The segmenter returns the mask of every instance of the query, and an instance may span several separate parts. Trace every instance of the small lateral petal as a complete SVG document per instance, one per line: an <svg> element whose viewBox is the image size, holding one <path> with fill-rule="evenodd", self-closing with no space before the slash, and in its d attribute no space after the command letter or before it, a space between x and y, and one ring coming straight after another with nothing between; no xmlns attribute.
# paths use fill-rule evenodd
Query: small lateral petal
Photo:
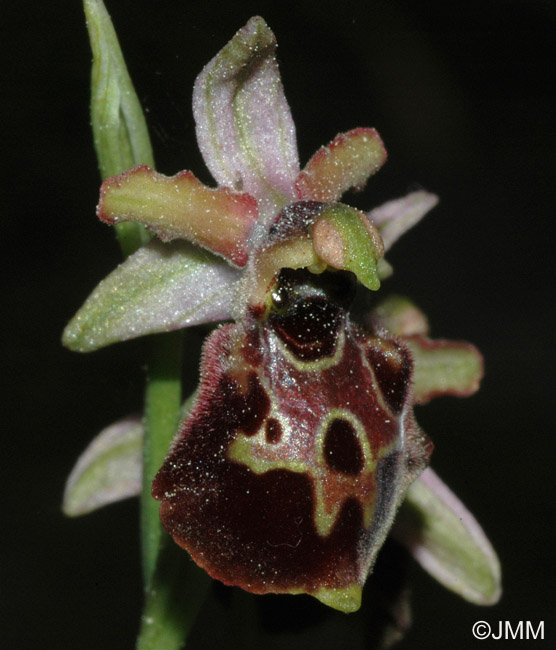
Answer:
<svg viewBox="0 0 556 650"><path fill-rule="evenodd" d="M92 441L79 458L67 481L64 494L62 509L67 516L76 516L88 513L110 503L140 494L141 488L143 427L139 417L127 417L106 428Z"/></svg>
<svg viewBox="0 0 556 650"><path fill-rule="evenodd" d="M262 215L270 215L294 198L294 182L299 170L294 124L283 90L275 55L276 41L274 34L262 18L254 16L209 63L197 78L193 95L193 107L199 146L205 161L213 176L219 184L252 194L260 203Z"/></svg>
<svg viewBox="0 0 556 650"><path fill-rule="evenodd" d="M499 561L483 530L474 517L430 468L424 471L408 490L405 501L398 513L392 533L395 538L407 546L417 561L438 581L470 602L480 605L489 605L497 603L501 594L501 574Z"/></svg>
<svg viewBox="0 0 556 650"><path fill-rule="evenodd" d="M467 342L440 340L432 340L422 336L416 335L403 339L410 351L414 362L414 397L415 403L423 404L438 396L445 395L451 395L466 397L477 391L484 373L482 356L475 346Z"/></svg>
<svg viewBox="0 0 556 650"><path fill-rule="evenodd" d="M83 352L92 351L116 342L149 334L175 330L184 327L229 319L234 285L241 273L222 260L185 242L178 241L167 244L154 240L129 257L98 285L65 329L62 340L64 345L73 350Z"/></svg>
<svg viewBox="0 0 556 650"><path fill-rule="evenodd" d="M337 201L343 193L351 189L362 189L370 176L374 174L385 162L387 154L382 141L376 130L371 128L357 128L344 134L340 134L328 145L319 149L309 161L296 180L296 190L299 199L309 199L327 202Z"/></svg>
<svg viewBox="0 0 556 650"><path fill-rule="evenodd" d="M390 201L374 209L368 213L373 222L378 226L381 233L386 251L408 230L418 223L438 202L438 196L424 191L416 191L402 198Z"/></svg>
<svg viewBox="0 0 556 650"><path fill-rule="evenodd" d="M100 219L110 224L128 221L138 222L157 233L163 241L179 238L188 240L222 256L238 266L244 266L247 261L247 240L257 217L257 205L255 199L248 194L236 193L225 187L214 189L205 186L191 172L185 171L170 178L158 173L147 166L140 166L107 180L102 184L98 215Z"/></svg>

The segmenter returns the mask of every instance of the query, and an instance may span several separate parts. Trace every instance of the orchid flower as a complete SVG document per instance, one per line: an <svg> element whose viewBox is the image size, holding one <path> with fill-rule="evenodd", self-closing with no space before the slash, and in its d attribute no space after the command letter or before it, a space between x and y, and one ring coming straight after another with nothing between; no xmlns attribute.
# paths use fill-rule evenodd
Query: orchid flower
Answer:
<svg viewBox="0 0 556 650"><path fill-rule="evenodd" d="M103 182L97 214L105 223L139 222L156 235L99 284L64 331L64 344L82 353L134 337L208 323L232 321L213 330L204 344L199 391L180 423L167 457L153 484L153 497L161 502L160 517L168 533L214 578L254 593L306 593L336 609L350 613L360 607L362 587L389 532L406 545L420 564L443 584L476 604L493 604L500 596L500 570L496 556L477 521L428 466L432 445L415 420L413 406L441 395L467 396L477 390L482 374L482 355L469 343L430 339L427 318L409 300L387 297L361 316L353 308L362 292L376 291L392 270L384 257L396 240L437 204L436 196L421 190L364 213L339 201L347 190L360 190L386 160L385 146L374 128L358 128L335 137L300 169L294 124L284 95L275 56L276 38L261 17L248 22L199 74L194 87L193 106L198 144L217 187L207 187L188 170L168 178L143 164ZM104 431L79 461L66 487L65 511L77 515L139 491L141 480L141 422L129 418Z"/></svg>

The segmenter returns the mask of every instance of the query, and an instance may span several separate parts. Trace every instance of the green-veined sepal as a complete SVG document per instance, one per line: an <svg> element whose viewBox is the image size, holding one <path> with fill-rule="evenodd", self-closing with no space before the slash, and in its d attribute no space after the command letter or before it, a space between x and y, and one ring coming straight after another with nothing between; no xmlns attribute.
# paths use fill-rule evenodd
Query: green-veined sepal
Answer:
<svg viewBox="0 0 556 650"><path fill-rule="evenodd" d="M128 258L99 284L67 326L63 335L63 345L73 350L83 352L92 351L110 344L148 334L168 331L203 323L229 319L234 286L239 272L224 261L185 242L173 242L166 244L154 240Z"/></svg>
<svg viewBox="0 0 556 650"><path fill-rule="evenodd" d="M143 426L139 417L127 417L102 430L91 442L80 456L67 481L64 493L62 510L68 516L76 516L86 514L108 504L140 494L142 470L141 453L143 438Z"/></svg>
<svg viewBox="0 0 556 650"><path fill-rule="evenodd" d="M398 513L392 532L396 539L406 545L420 564L438 581L470 602L481 605L495 604L501 596L501 577L499 560L481 527L473 516L429 467L410 487L403 504Z"/></svg>

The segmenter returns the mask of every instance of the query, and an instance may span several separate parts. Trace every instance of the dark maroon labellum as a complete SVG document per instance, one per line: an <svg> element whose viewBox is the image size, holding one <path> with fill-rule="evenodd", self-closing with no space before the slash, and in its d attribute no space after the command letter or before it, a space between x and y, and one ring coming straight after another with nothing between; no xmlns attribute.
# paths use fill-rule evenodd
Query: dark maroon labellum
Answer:
<svg viewBox="0 0 556 650"><path fill-rule="evenodd" d="M423 467L427 455L408 406L411 366L409 355L399 343L368 335L351 322L347 309L353 297L353 278L348 273L326 273L316 276L306 271L284 270L272 290L272 303L265 315L248 312L243 322L222 327L212 334L205 344L199 397L153 485L153 495L161 501L161 520L168 531L213 577L256 593L309 593L335 608L351 611L359 607L361 587L388 530L408 480Z"/></svg>

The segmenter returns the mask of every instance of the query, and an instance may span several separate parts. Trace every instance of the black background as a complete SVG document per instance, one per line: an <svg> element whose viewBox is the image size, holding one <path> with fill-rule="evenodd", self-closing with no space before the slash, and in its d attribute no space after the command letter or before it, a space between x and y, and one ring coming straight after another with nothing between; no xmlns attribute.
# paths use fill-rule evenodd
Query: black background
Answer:
<svg viewBox="0 0 556 650"><path fill-rule="evenodd" d="M146 109L159 170L170 175L186 167L208 182L210 178L196 149L190 101L193 82L200 69L251 15L262 14L278 36L281 73L296 124L302 165L320 145L354 126L376 126L390 151L387 165L351 203L368 208L422 186L438 194L442 204L396 246L389 257L397 272L384 288L409 295L429 314L434 336L469 339L486 355L486 373L481 392L466 401L447 397L417 411L418 419L435 443L434 467L478 517L499 553L503 568L504 594L499 606L484 609L467 604L435 583L416 566L411 569L414 625L399 648L556 647L554 460L554 228L555 128L554 123L555 3L530 0L453 3L438 0L328 3L309 0L228 3L172 1L113 0L109 6L140 98ZM2 177L3 311L4 423L2 439L2 607L1 646L7 648L132 649L142 604L136 501L125 502L77 520L66 520L59 511L64 482L77 456L97 430L141 405L146 348L141 340L83 356L65 351L58 342L63 326L95 285L121 259L111 231L94 217L99 181L89 128L88 101L90 54L80 1L3 3L0 12L2 54ZM317 622L304 632L267 632L258 647L364 648L364 641L333 635L349 618L338 614L323 634ZM238 640L224 619L226 596L215 590L194 631L195 647L232 647ZM470 626L481 618L497 628L499 620L545 622L546 641L475 641Z"/></svg>

